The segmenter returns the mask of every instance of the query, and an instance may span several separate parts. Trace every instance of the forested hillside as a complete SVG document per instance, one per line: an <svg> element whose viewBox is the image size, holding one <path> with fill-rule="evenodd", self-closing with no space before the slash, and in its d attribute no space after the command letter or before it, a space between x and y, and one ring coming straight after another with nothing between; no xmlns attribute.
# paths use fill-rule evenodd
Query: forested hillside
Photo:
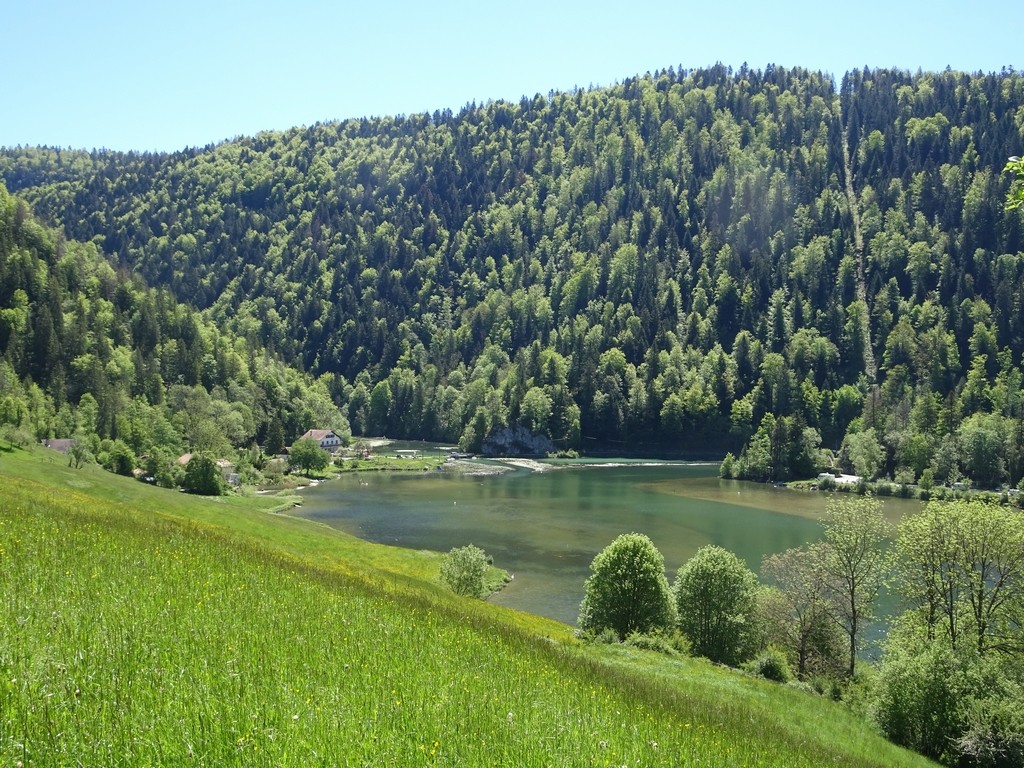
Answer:
<svg viewBox="0 0 1024 768"><path fill-rule="evenodd" d="M218 328L195 310L176 301L166 289L149 288L138 279L114 269L92 243L69 242L34 219L23 201L9 195L0 183L0 436L11 443L50 438L75 438L83 452L73 457L80 462L90 454L113 470L129 475L141 458L142 468L160 484L173 485L181 480L177 458L186 451L205 451L234 459L242 472L261 462L259 452L251 452L256 440L282 443L315 425L330 425L342 432L348 424L330 398L326 384L292 370L258 346Z"/></svg>
<svg viewBox="0 0 1024 768"><path fill-rule="evenodd" d="M519 424L551 438L557 447L743 451L733 470L760 479L810 474L829 460L822 447L860 474L1015 483L1021 473L1021 358L1024 347L1024 219L1004 210L1006 158L1024 147L1024 78L1016 74L853 72L841 81L801 69L732 70L719 66L629 79L618 86L467 107L461 111L314 125L166 155L17 148L0 153L0 178L71 239L94 243L144 279L207 311L209 319L329 380L355 432L456 440L471 450L499 426Z"/></svg>

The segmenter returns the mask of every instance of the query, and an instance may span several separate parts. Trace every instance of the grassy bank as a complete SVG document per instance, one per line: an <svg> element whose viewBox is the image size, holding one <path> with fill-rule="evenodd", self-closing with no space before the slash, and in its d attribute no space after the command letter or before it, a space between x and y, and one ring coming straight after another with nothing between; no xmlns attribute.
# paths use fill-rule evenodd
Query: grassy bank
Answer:
<svg viewBox="0 0 1024 768"><path fill-rule="evenodd" d="M92 469L72 471L32 453L0 454L0 765L460 765L631 765L863 766L922 765L926 762L888 745L840 707L821 699L689 660L672 660L622 648L589 648L574 643L566 626L456 597L435 586L438 555L370 545L310 523L270 513L274 499L200 499L162 491Z"/></svg>
<svg viewBox="0 0 1024 768"><path fill-rule="evenodd" d="M368 457L355 457L346 459L338 465L338 469L343 472L358 471L390 471L421 472L435 470L445 465L445 458L432 455L413 457L401 457L393 455L379 454L374 454Z"/></svg>

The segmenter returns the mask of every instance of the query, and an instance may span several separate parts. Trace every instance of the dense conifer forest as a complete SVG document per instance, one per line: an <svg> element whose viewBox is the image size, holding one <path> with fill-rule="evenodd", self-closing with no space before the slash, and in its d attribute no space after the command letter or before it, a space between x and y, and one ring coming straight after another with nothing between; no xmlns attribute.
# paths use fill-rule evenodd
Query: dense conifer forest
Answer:
<svg viewBox="0 0 1024 768"><path fill-rule="evenodd" d="M613 87L468 106L460 111L318 124L165 154L8 147L0 153L0 177L37 217L62 233L34 257L53 270L84 250L110 256L99 282L110 319L88 344L71 335L84 316L68 304L90 296L58 279L36 286L23 244L7 245L0 277L0 354L20 387L37 386L60 407L77 408L88 391L103 414L122 411L88 375L131 379L117 390L141 409L186 387L225 388L219 360L236 360L256 386L264 359L281 359L306 371L343 411L355 433L456 441L469 451L502 426L521 425L562 449L734 454L726 471L757 480L809 476L828 466L907 481L1017 483L1024 468L1021 363L1024 348L1024 218L1003 206L1010 180L1002 168L1024 145L1024 78L1012 71L985 75L862 70L834 79L805 69L715 67L638 76ZM275 418L292 438L309 424L284 411L257 407L256 392L225 393L222 400L259 411L245 437L263 440ZM18 220L28 215L19 202L6 202ZM205 338L201 356L189 343L196 334ZM67 431L56 416L47 430Z"/></svg>

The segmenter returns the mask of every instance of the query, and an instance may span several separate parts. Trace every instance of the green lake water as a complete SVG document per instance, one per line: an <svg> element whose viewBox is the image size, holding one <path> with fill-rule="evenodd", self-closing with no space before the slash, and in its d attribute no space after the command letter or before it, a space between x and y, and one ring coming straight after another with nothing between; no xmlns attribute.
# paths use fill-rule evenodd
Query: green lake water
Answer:
<svg viewBox="0 0 1024 768"><path fill-rule="evenodd" d="M702 545L717 544L738 554L756 573L763 557L820 538L826 495L717 478L717 465L667 462L610 462L601 464L561 464L544 473L520 469L500 475L478 476L439 472L413 473L355 472L303 492L304 504L296 513L374 542L441 551L471 543L483 548L497 564L514 575L512 582L491 601L574 625L592 559L618 535L634 531L648 535L665 558L669 578ZM891 520L920 507L919 503L887 498L884 510Z"/></svg>

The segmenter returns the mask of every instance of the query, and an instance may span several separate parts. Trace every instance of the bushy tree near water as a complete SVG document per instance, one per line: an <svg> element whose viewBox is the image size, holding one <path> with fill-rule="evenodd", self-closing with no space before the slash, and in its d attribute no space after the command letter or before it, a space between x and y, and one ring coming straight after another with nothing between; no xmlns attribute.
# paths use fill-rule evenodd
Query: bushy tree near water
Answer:
<svg viewBox="0 0 1024 768"><path fill-rule="evenodd" d="M301 469L307 476L314 471L321 472L329 465L330 457L325 450L321 448L318 441L312 438L304 438L295 442L290 449L289 464L294 468Z"/></svg>
<svg viewBox="0 0 1024 768"><path fill-rule="evenodd" d="M1024 615L1024 528L1019 513L976 501L935 502L901 522L895 543L896 563L894 587L909 607L896 624L885 647L872 713L883 732L894 741L949 765L1018 766L1024 763L1024 634L1020 618Z"/></svg>
<svg viewBox="0 0 1024 768"><path fill-rule="evenodd" d="M718 546L707 546L702 548L685 564L679 569L673 588L679 628L691 641L694 653L725 664L736 665L748 659L756 649L755 614L755 599L758 587L757 578L736 555Z"/></svg>
<svg viewBox="0 0 1024 768"><path fill-rule="evenodd" d="M440 570L440 580L456 593L460 595L479 598L483 595L485 583L485 577L489 563L486 553L479 547L470 544L465 546L451 549L442 559Z"/></svg>
<svg viewBox="0 0 1024 768"><path fill-rule="evenodd" d="M916 615L906 613L890 636L876 682L872 714L883 733L894 742L919 752L946 765L967 766L1021 766L1024 762L1024 676L1019 658L1003 654L980 655L967 645L952 649L945 638L929 639Z"/></svg>
<svg viewBox="0 0 1024 768"><path fill-rule="evenodd" d="M916 615L929 637L941 639L954 650L965 644L982 656L992 651L1020 653L1024 649L1024 639L1020 630L1020 619L1024 612L1024 529L1018 512L982 502L958 500L951 502L932 502L921 513L906 517L901 521L895 545L897 568L896 588Z"/></svg>
<svg viewBox="0 0 1024 768"><path fill-rule="evenodd" d="M847 434L842 446L842 453L855 474L867 480L871 480L878 476L884 456L884 450L872 427L863 431L851 432Z"/></svg>
<svg viewBox="0 0 1024 768"><path fill-rule="evenodd" d="M893 625L877 677L869 688L867 703L876 723L892 740L951 766L1019 766L1024 764L1024 574L1024 527L1017 514L994 505L963 501L931 504L923 513L905 519L894 547L898 563L893 585L910 607ZM717 546L703 547L679 572L672 592L679 626L691 643L693 652L733 666L745 663L748 671L784 681L789 673L787 659L794 659L800 675L853 676L859 642L873 614L874 601L893 568L884 543L889 531L878 501L871 498L836 498L826 505L824 541L766 558L762 571L776 584L764 589L736 556ZM579 619L582 630L625 638L627 625L637 626L638 606L659 604L657 598L646 602L637 595L659 595L664 560L646 537L631 533L619 538L595 559ZM633 635L632 645L659 651L668 646L654 638ZM648 632L666 628L648 617L648 628Z"/></svg>
<svg viewBox="0 0 1024 768"><path fill-rule="evenodd" d="M828 591L834 618L847 634L849 654L847 673L852 678L855 673L859 639L868 623L872 620L875 602L886 578L890 562L888 554L883 546L889 527L882 514L880 501L872 498L838 497L827 502L824 523L825 530L824 541L817 553L817 560Z"/></svg>
<svg viewBox="0 0 1024 768"><path fill-rule="evenodd" d="M1024 764L1024 688L1019 669L1008 675L990 663L987 668L995 674L982 679L982 684L967 703L963 732L955 740L961 764L970 762L977 766L993 766L1011 768Z"/></svg>
<svg viewBox="0 0 1024 768"><path fill-rule="evenodd" d="M828 588L820 565L821 545L811 545L807 547L796 548L765 557L760 572L774 586L763 588L758 597L758 607L766 642L776 645L785 651L794 666L797 676L802 680L814 675L832 676L842 670L846 654L843 636L838 624L834 620Z"/></svg>
<svg viewBox="0 0 1024 768"><path fill-rule="evenodd" d="M953 735L958 733L962 706L971 690L969 660L962 654L958 656L952 649L939 643L924 641L897 640L893 637L887 645L886 655L880 669L873 715L884 734L893 741L941 762L950 762L955 751Z"/></svg>
<svg viewBox="0 0 1024 768"><path fill-rule="evenodd" d="M583 632L614 631L621 640L635 632L648 633L671 629L675 615L663 557L648 537L638 533L622 534L594 558L591 567L591 575L586 581L584 598L581 604L578 625Z"/></svg>

